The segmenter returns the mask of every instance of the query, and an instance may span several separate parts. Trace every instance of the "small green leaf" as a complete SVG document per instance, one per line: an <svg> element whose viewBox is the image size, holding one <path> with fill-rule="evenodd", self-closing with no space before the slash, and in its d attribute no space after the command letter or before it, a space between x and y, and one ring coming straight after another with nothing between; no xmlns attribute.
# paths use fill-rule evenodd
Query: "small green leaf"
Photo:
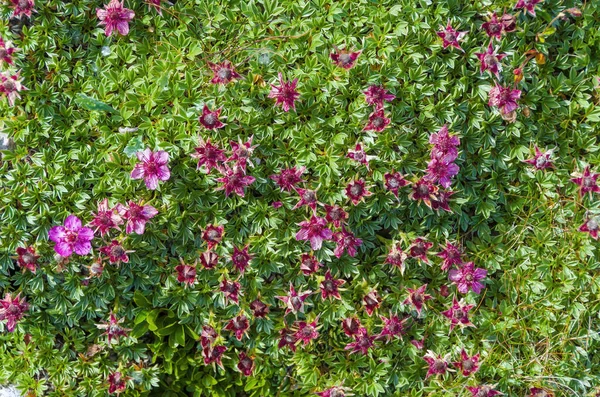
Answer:
<svg viewBox="0 0 600 397"><path fill-rule="evenodd" d="M124 150L124 152L129 158L135 157L136 153L143 150L144 146L141 135L136 137L132 138L128 143Z"/></svg>
<svg viewBox="0 0 600 397"><path fill-rule="evenodd" d="M75 100L75 103L87 110L96 111L104 111L113 113L117 113L115 109L105 103L87 95L82 93L78 93Z"/></svg>

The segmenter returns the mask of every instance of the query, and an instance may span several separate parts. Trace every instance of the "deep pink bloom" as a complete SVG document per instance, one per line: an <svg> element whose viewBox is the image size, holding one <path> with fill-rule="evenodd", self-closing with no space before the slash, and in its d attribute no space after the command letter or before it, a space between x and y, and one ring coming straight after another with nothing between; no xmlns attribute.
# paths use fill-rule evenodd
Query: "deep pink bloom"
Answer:
<svg viewBox="0 0 600 397"><path fill-rule="evenodd" d="M356 238L354 234L346 229L343 225L342 230L334 234L334 240L337 245L334 251L334 255L338 258L340 258L346 250L349 256L354 257L357 253L357 247L362 246L362 239Z"/></svg>
<svg viewBox="0 0 600 397"><path fill-rule="evenodd" d="M20 267L27 269L33 273L36 273L38 262L37 264L37 260L41 257L37 255L36 256L36 252L33 246L26 247L18 247L16 250L17 255L17 260Z"/></svg>
<svg viewBox="0 0 600 397"><path fill-rule="evenodd" d="M13 61L12 54L17 51L17 49L11 46L9 46L10 42L5 42L1 36L0 39L0 64L1 66L3 61L4 62L9 65L13 65Z"/></svg>
<svg viewBox="0 0 600 397"><path fill-rule="evenodd" d="M293 207L293 211L294 210L303 206L308 206L314 211L316 211L316 207L318 203L316 191L300 188L295 188L296 192L300 195L300 201Z"/></svg>
<svg viewBox="0 0 600 397"><path fill-rule="evenodd" d="M344 391L342 387L339 387L335 386L320 392L315 393L320 397L344 397L346 396Z"/></svg>
<svg viewBox="0 0 600 397"><path fill-rule="evenodd" d="M143 151L137 152L137 157L140 162L136 164L131 174L131 179L144 179L146 187L151 190L157 189L158 185L158 181L167 181L170 177L170 171L167 165L169 158L169 154L165 151L158 151L154 152L147 148Z"/></svg>
<svg viewBox="0 0 600 397"><path fill-rule="evenodd" d="M439 291L438 292L441 296L445 298L446 297L450 294L448 286L444 284L439 287Z"/></svg>
<svg viewBox="0 0 600 397"><path fill-rule="evenodd" d="M237 164L235 165L241 167L246 172L246 167L255 149L259 145L252 145L253 136L251 136L247 142L242 142L240 138L239 142L230 141L231 151L232 149L232 155L226 161L233 161ZM251 166L253 164L250 162Z"/></svg>
<svg viewBox="0 0 600 397"><path fill-rule="evenodd" d="M104 266L101 259L97 258L93 263L86 267L88 271L88 275L87 279L90 279L94 277L98 277L98 278L102 276L104 270Z"/></svg>
<svg viewBox="0 0 600 397"><path fill-rule="evenodd" d="M409 184L400 173L392 171L384 174L385 182L385 188L393 193L398 198L399 189Z"/></svg>
<svg viewBox="0 0 600 397"><path fill-rule="evenodd" d="M453 330L458 324L462 327L475 327L470 321L468 317L468 313L475 305L464 305L461 300L460 304L454 296L452 306L447 310L440 313L451 321L450 329Z"/></svg>
<svg viewBox="0 0 600 397"><path fill-rule="evenodd" d="M227 302L230 300L239 305L239 296L238 296L241 286L239 282L229 281L231 280L224 279L220 285L220 291L224 293Z"/></svg>
<svg viewBox="0 0 600 397"><path fill-rule="evenodd" d="M423 307L423 304L427 301L432 299L431 295L425 293L428 284L424 284L416 289L407 288L409 294L407 298L402 304L410 304L414 306L418 314L420 315Z"/></svg>
<svg viewBox="0 0 600 397"><path fill-rule="evenodd" d="M8 101L9 106L14 106L15 99L21 99L19 92L23 90L27 90L27 88L23 86L19 80L20 76L19 75L20 72L18 72L14 75L5 75L4 73L0 73L0 94L6 96Z"/></svg>
<svg viewBox="0 0 600 397"><path fill-rule="evenodd" d="M205 229L201 237L207 242L208 247L209 251L222 241L224 229L224 226L220 225L208 225Z"/></svg>
<svg viewBox="0 0 600 397"><path fill-rule="evenodd" d="M241 341L243 337L247 332L250 326L248 318L244 315L238 315L230 320L224 328L226 330L234 332L235 336L237 340Z"/></svg>
<svg viewBox="0 0 600 397"><path fill-rule="evenodd" d="M14 7L13 16L14 17L25 15L28 17L32 17L31 16L32 11L34 11L34 0L11 0L12 6Z"/></svg>
<svg viewBox="0 0 600 397"><path fill-rule="evenodd" d="M454 47L464 52L464 50L460 47L459 40L463 37L469 32L465 31L458 31L453 29L449 20L446 28L442 27L442 30L437 32L437 34L443 41L443 47L444 49L450 46Z"/></svg>
<svg viewBox="0 0 600 397"><path fill-rule="evenodd" d="M435 193L437 193L438 189L433 183L430 179L424 177L413 183L411 192L409 195L410 198L417 201L422 201L429 207L431 207L431 202L434 198Z"/></svg>
<svg viewBox="0 0 600 397"><path fill-rule="evenodd" d="M254 360L250 357L244 352L240 352L239 357L239 363L238 361L237 367L244 376L250 376L252 373L254 369Z"/></svg>
<svg viewBox="0 0 600 397"><path fill-rule="evenodd" d="M204 360L205 365L208 365L212 363L215 363L223 369L223 365L221 361L224 353L227 349L227 347L220 345L219 346L209 347L208 346L203 348L202 353Z"/></svg>
<svg viewBox="0 0 600 397"><path fill-rule="evenodd" d="M304 275L310 275L317 272L322 265L317 259L314 255L308 254L301 254L300 265L300 269Z"/></svg>
<svg viewBox="0 0 600 397"><path fill-rule="evenodd" d="M111 264L126 263L130 262L127 253L131 251L126 251L123 247L121 243L116 240L112 240L110 245L104 246L98 249L99 251L108 257Z"/></svg>
<svg viewBox="0 0 600 397"><path fill-rule="evenodd" d="M215 329L211 326L209 325L204 325L202 329L202 331L200 337L201 346L203 347L207 347L212 345L218 336L218 334Z"/></svg>
<svg viewBox="0 0 600 397"><path fill-rule="evenodd" d="M202 112L198 119L201 124L207 129L214 130L222 128L226 125L219 120L219 116L222 110L222 108L217 109L213 111L210 110L206 104L204 104Z"/></svg>
<svg viewBox="0 0 600 397"><path fill-rule="evenodd" d="M440 252L436 255L443 259L441 270L443 271L447 271L456 265L460 265L462 263L461 256L461 252L458 247L448 242L447 242L445 248Z"/></svg>
<svg viewBox="0 0 600 397"><path fill-rule="evenodd" d="M94 218L89 225L93 227L95 231L99 231L101 236L104 236L112 228L120 230L119 226L123 224L123 219L122 217L124 210L123 206L119 205L112 208L109 207L107 197L98 203L98 209L96 214L92 214Z"/></svg>
<svg viewBox="0 0 600 397"><path fill-rule="evenodd" d="M122 375L119 371L113 372L109 374L107 379L109 384L109 388L108 391L110 395L114 393L119 394L122 392L124 392L127 386L127 381L131 378Z"/></svg>
<svg viewBox="0 0 600 397"><path fill-rule="evenodd" d="M544 0L518 0L517 4L515 5L515 9L521 8L526 10L530 15L535 16L536 16L535 10L535 6L539 3L540 3Z"/></svg>
<svg viewBox="0 0 600 397"><path fill-rule="evenodd" d="M129 22L134 18L135 14L133 10L124 7L124 2L117 0L111 0L107 6L103 9L96 8L96 14L99 20L100 20L99 25L105 25L105 35L109 36L116 30L120 34L124 36L129 33Z"/></svg>
<svg viewBox="0 0 600 397"><path fill-rule="evenodd" d="M349 343L345 346L345 350L351 350L354 354L359 352L363 354L363 355L367 355L370 348L373 347L375 337L368 335L367 328L361 327L358 332L354 337L354 342Z"/></svg>
<svg viewBox="0 0 600 397"><path fill-rule="evenodd" d="M210 139L207 139L205 143L202 137L199 137L199 146L195 148L195 152L190 156L198 160L197 169L199 169L203 166L206 168L207 172L210 172L212 168L219 168L219 163L225 162L227 158L225 155L224 151L215 145L211 144Z"/></svg>
<svg viewBox="0 0 600 397"><path fill-rule="evenodd" d="M419 236L413 243L410 247L409 256L413 258L417 258L421 260L426 263L430 263L427 257L427 252L433 245L433 243L427 241Z"/></svg>
<svg viewBox="0 0 600 397"><path fill-rule="evenodd" d="M294 190L296 185L302 181L302 175L306 168L304 167L294 167L287 169L282 169L279 174L274 174L269 177L280 187L281 191L290 191Z"/></svg>
<svg viewBox="0 0 600 397"><path fill-rule="evenodd" d="M333 232L328 228L326 219L314 215L309 219L298 224L301 228L296 235L296 240L300 241L305 240L311 241L310 242L312 250L317 250L321 249L323 241L331 240L333 236Z"/></svg>
<svg viewBox="0 0 600 397"><path fill-rule="evenodd" d="M250 245L246 245L243 249L239 249L234 245L233 253L231 257L232 262L237 270L241 273L244 273L249 266L252 258L248 251Z"/></svg>
<svg viewBox="0 0 600 397"><path fill-rule="evenodd" d="M600 193L600 187L597 183L597 180L600 175L596 173L592 173L588 165L584 170L582 175L580 177L572 178L571 181L580 186L580 196L584 196L588 192Z"/></svg>
<svg viewBox="0 0 600 397"><path fill-rule="evenodd" d="M320 285L321 292L323 301L329 297L333 297L337 299L341 299L338 289L341 286L345 284L345 280L339 279L334 279L331 275L330 269L329 271L328 269L325 275L325 279Z"/></svg>
<svg viewBox="0 0 600 397"><path fill-rule="evenodd" d="M124 318L118 319L115 314L111 312L109 316L109 320L101 322L101 324L96 324L96 328L106 331L101 335L106 335L110 345L113 339L118 342L121 337L127 337L127 332L132 330L122 327L120 324L126 320Z"/></svg>
<svg viewBox="0 0 600 397"><path fill-rule="evenodd" d="M361 144L357 143L353 151L351 148L348 152L347 157L356 161L364 165L368 168L368 157L365 152Z"/></svg>
<svg viewBox="0 0 600 397"><path fill-rule="evenodd" d="M485 53L475 53L481 63L480 67L480 71L483 75L484 70L490 70L497 78L499 75L499 73L502 69L501 60L506 57L506 54L496 54L491 41Z"/></svg>
<svg viewBox="0 0 600 397"><path fill-rule="evenodd" d="M425 339L424 338L421 340L411 340L411 344L415 346L418 350L422 350L424 347L424 343Z"/></svg>
<svg viewBox="0 0 600 397"><path fill-rule="evenodd" d="M362 52L363 51L352 52L344 50L337 50L329 55L335 65L342 68L347 69L351 69L355 64L355 62Z"/></svg>
<svg viewBox="0 0 600 397"><path fill-rule="evenodd" d="M177 280L182 283L189 285L193 285L196 280L196 267L183 263L182 263L174 268L177 273Z"/></svg>
<svg viewBox="0 0 600 397"><path fill-rule="evenodd" d="M290 287L288 295L284 296L278 296L274 297L285 303L286 307L285 316L291 312L295 314L299 312L304 313L304 301L313 293L310 290L302 292L297 292L294 287L292 283L290 283Z"/></svg>
<svg viewBox="0 0 600 397"><path fill-rule="evenodd" d="M325 206L326 214L326 218L327 222L335 227L340 227L343 223L348 217L348 213L341 207L337 205L330 206L326 204Z"/></svg>
<svg viewBox="0 0 600 397"><path fill-rule="evenodd" d="M503 26L504 32L512 32L516 30L516 18L514 15L506 13L502 15L501 20Z"/></svg>
<svg viewBox="0 0 600 397"><path fill-rule="evenodd" d="M245 197L245 188L255 182L255 178L253 176L247 175L241 167L234 167L233 170L228 166L224 166L222 170L222 177L217 179L217 181L223 184L223 185L214 190L225 190L225 196L228 197L232 192L241 197Z"/></svg>
<svg viewBox="0 0 600 397"><path fill-rule="evenodd" d="M423 358L427 363L430 366L426 375L426 379L432 375L441 374L445 374L448 369L448 363L449 355L444 356L444 357L429 350Z"/></svg>
<svg viewBox="0 0 600 397"><path fill-rule="evenodd" d="M493 397L497 395L501 395L504 394L494 389L493 386L487 385L481 385L475 387L467 386L467 389L471 392L473 397Z"/></svg>
<svg viewBox="0 0 600 397"><path fill-rule="evenodd" d="M284 204L280 201L276 201L271 204L274 209L278 209L282 207L283 205Z"/></svg>
<svg viewBox="0 0 600 397"><path fill-rule="evenodd" d="M158 214L158 210L153 207L149 205L143 205L130 201L124 211L123 218L127 221L126 226L126 233L130 234L133 232L140 235L144 233L146 223L151 219Z"/></svg>
<svg viewBox="0 0 600 397"><path fill-rule="evenodd" d="M81 221L74 215L69 215L66 219L63 226L55 226L50 229L48 235L50 240L56 243L54 249L56 253L63 257L70 257L74 250L77 255L85 255L89 254L92 248L91 241L94 237L94 233L92 229L86 227L82 227Z"/></svg>
<svg viewBox="0 0 600 397"><path fill-rule="evenodd" d="M374 310L379 307L381 302L380 297L376 290L373 290L367 294L363 299L363 302L368 315L371 316Z"/></svg>
<svg viewBox="0 0 600 397"><path fill-rule="evenodd" d="M530 390L530 394L526 397L554 397L554 393L550 391L540 388L535 387L531 387Z"/></svg>
<svg viewBox="0 0 600 397"><path fill-rule="evenodd" d="M489 95L489 100L488 105L493 107L497 107L502 115L507 115L512 112L516 110L519 106L517 102L521 95L521 91L517 89L512 89L511 87L507 87L501 86L497 84L490 90Z"/></svg>
<svg viewBox="0 0 600 397"><path fill-rule="evenodd" d="M598 238L598 234L600 230L600 217L596 216L586 219L585 223L580 226L578 230L581 232L588 232L591 236L593 239L597 240Z"/></svg>
<svg viewBox="0 0 600 397"><path fill-rule="evenodd" d="M351 201L355 205L356 205L366 197L373 195L365 186L365 181L360 179L359 180L355 180L349 183L345 189L346 195Z"/></svg>
<svg viewBox="0 0 600 397"><path fill-rule="evenodd" d="M357 335L361 326L361 324L358 318L354 317L349 317L351 318L346 318L342 320L342 327L345 334L350 337L353 337Z"/></svg>
<svg viewBox="0 0 600 397"><path fill-rule="evenodd" d="M250 310L252 310L254 317L259 318L264 318L269 312L270 311L268 306L263 302L259 299L255 299L255 300L251 302L249 306Z"/></svg>
<svg viewBox="0 0 600 397"><path fill-rule="evenodd" d="M449 279L457 286L459 293L466 294L470 289L478 295L485 286L480 281L484 279L487 274L487 270L480 268L475 268L475 267L473 262L466 262L456 269L451 269L449 272Z"/></svg>
<svg viewBox="0 0 600 397"><path fill-rule="evenodd" d="M149 9L154 8L157 12L158 14L162 16L161 1L162 0L147 0Z"/></svg>
<svg viewBox="0 0 600 397"><path fill-rule="evenodd" d="M365 127L364 127L363 131L369 131L371 130L377 132L381 132L389 125L391 121L389 118L385 117L383 108L379 108L372 112L369 116L369 121Z"/></svg>
<svg viewBox="0 0 600 397"><path fill-rule="evenodd" d="M377 107L382 107L385 101L389 102L393 101L396 97L395 95L391 94L382 86L372 85L364 92L365 96L365 100L369 105L373 105Z"/></svg>
<svg viewBox="0 0 600 397"><path fill-rule="evenodd" d="M530 159L524 160L524 162L534 166L536 170L540 170L553 167L553 161L551 157L553 152L552 150L548 150L543 152L535 145L535 156Z"/></svg>
<svg viewBox="0 0 600 397"><path fill-rule="evenodd" d="M6 325L8 332L13 332L15 328L17 323L23 318L25 312L29 309L29 305L24 298L20 298L20 293L14 296L6 292L4 299L0 299L0 321L7 321Z"/></svg>
<svg viewBox="0 0 600 397"><path fill-rule="evenodd" d="M436 158L434 158L428 163L427 174L425 178L429 179L434 182L438 182L442 187L446 188L450 187L453 177L458 174L459 168L456 164L452 163L448 163Z"/></svg>
<svg viewBox="0 0 600 397"><path fill-rule="evenodd" d="M280 338L278 344L278 348L281 349L287 346L294 352L296 351L296 343L297 341L296 332L286 328L280 330Z"/></svg>
<svg viewBox="0 0 600 397"><path fill-rule="evenodd" d="M213 72L213 77L211 81L212 84L221 84L225 85L232 81L232 80L241 78L241 76L235 71L235 67L227 60L226 60L219 64L208 62L209 67Z"/></svg>
<svg viewBox="0 0 600 397"><path fill-rule="evenodd" d="M501 21L499 21L495 12L491 16L490 20L482 24L482 29L484 29L488 36L500 40L504 29L504 26Z"/></svg>
<svg viewBox="0 0 600 397"><path fill-rule="evenodd" d="M399 268L403 275L405 268L405 264L404 262L407 256L401 248L400 244L396 243L390 250L386 258L385 263L390 264Z"/></svg>
<svg viewBox="0 0 600 397"><path fill-rule="evenodd" d="M298 82L297 78L290 82L288 81L284 81L283 78L282 73L278 73L278 76L280 85L278 86L271 84L271 90L268 96L270 98L275 98L276 102L276 105L281 105L284 111L287 112L292 108L295 110L295 102L300 96L296 88Z"/></svg>
<svg viewBox="0 0 600 397"><path fill-rule="evenodd" d="M455 192L448 190L437 190L432 196L430 200L432 210L437 210L442 209L448 212L453 212L449 206L449 199Z"/></svg>
<svg viewBox="0 0 600 397"><path fill-rule="evenodd" d="M436 158L447 163L452 162L458 157L458 146L460 145L460 141L458 137L454 135L450 135L446 124L438 132L431 135L428 142L433 145L431 152L431 157L432 159Z"/></svg>
<svg viewBox="0 0 600 397"><path fill-rule="evenodd" d="M302 341L306 345L310 343L313 340L318 339L319 333L317 330L318 326L317 325L318 317L313 322L309 323L305 321L299 321L296 323L297 329L295 336L297 340Z"/></svg>
<svg viewBox="0 0 600 397"><path fill-rule="evenodd" d="M453 366L460 370L465 377L470 375L478 371L479 367L479 362L480 354L476 354L470 357L463 348L461 351L461 357L460 361L453 362Z"/></svg>
<svg viewBox="0 0 600 397"><path fill-rule="evenodd" d="M216 253L210 250L209 250L202 252L200 255L200 261L202 265L205 269L213 269L217 266L219 257Z"/></svg>
<svg viewBox="0 0 600 397"><path fill-rule="evenodd" d="M389 341L395 338L402 339L402 336L405 332L405 324L408 319L400 319L400 317L396 315L390 315L389 319L381 315L381 318L384 322L384 326L377 338L385 338Z"/></svg>

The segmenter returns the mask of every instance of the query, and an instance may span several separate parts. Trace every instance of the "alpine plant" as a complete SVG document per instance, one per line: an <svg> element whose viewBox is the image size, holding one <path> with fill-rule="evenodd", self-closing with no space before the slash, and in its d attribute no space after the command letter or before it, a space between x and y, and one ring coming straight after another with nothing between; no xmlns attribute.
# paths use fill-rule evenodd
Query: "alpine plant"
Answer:
<svg viewBox="0 0 600 397"><path fill-rule="evenodd" d="M158 181L167 181L170 177L170 171L167 165L169 158L169 154L164 151L158 151L154 152L147 148L145 150L137 153L136 155L139 161L135 166L131 174L131 179L144 179L146 187L150 190L154 190L158 188Z"/></svg>
<svg viewBox="0 0 600 397"><path fill-rule="evenodd" d="M105 25L105 35L110 36L115 31L124 36L129 33L129 22L134 18L135 14L133 10L124 7L124 2L117 0L112 0L102 9L96 8L96 14L99 20L100 20L99 25Z"/></svg>
<svg viewBox="0 0 600 397"><path fill-rule="evenodd" d="M475 53L480 62L480 70L482 74L487 70L488 70L492 73L498 78L502 68L500 61L506 57L506 54L497 54L494 49L493 45L491 42L484 53Z"/></svg>
<svg viewBox="0 0 600 397"><path fill-rule="evenodd" d="M305 240L310 242L312 250L315 251L321 249L323 242L327 240L331 240L333 236L333 232L327 227L327 219L313 215L310 219L299 223L300 229L296 235L296 240L301 241Z"/></svg>
<svg viewBox="0 0 600 397"><path fill-rule="evenodd" d="M344 50L337 50L329 55L331 59L336 66L346 69L350 69L355 66L356 61L362 52L362 51L353 52Z"/></svg>
<svg viewBox="0 0 600 397"><path fill-rule="evenodd" d="M406 288L409 293L406 299L402 304L409 304L413 306L417 312L418 315L420 316L425 302L432 299L431 295L425 293L428 284L424 284L416 289Z"/></svg>
<svg viewBox="0 0 600 397"><path fill-rule="evenodd" d="M3 63L6 63L8 65L13 65L14 63L13 59L13 55L18 49L12 46L10 41L6 42L0 35L0 66L3 66Z"/></svg>
<svg viewBox="0 0 600 397"><path fill-rule="evenodd" d="M132 330L125 328L119 324L124 323L125 319L118 319L115 314L111 312L109 316L109 320L96 325L97 328L106 331L101 335L106 335L109 346L114 341L118 342L121 337L126 337L128 332Z"/></svg>
<svg viewBox="0 0 600 397"><path fill-rule="evenodd" d="M464 52L459 43L459 41L469 32L465 31L458 31L454 29L451 25L450 21L448 21L447 26L441 28L442 30L437 32L437 34L443 41L443 48L445 49L450 46Z"/></svg>
<svg viewBox="0 0 600 397"><path fill-rule="evenodd" d="M385 116L383 108L378 108L369 115L368 123L366 125L363 130L366 131L370 131L381 132L390 124L391 120Z"/></svg>
<svg viewBox="0 0 600 397"><path fill-rule="evenodd" d="M433 375L441 375L445 374L448 370L449 360L450 355L448 354L444 356L437 354L430 350L424 355L423 359L427 362L428 366L428 370L426 376L428 378Z"/></svg>
<svg viewBox="0 0 600 397"><path fill-rule="evenodd" d="M19 72L15 73L17 74L11 75L7 75L3 73L0 73L0 94L6 97L8 102L9 106L14 106L15 100L21 98L19 92L23 90L27 90L27 88L22 85L19 79L20 79Z"/></svg>
<svg viewBox="0 0 600 397"><path fill-rule="evenodd" d="M135 233L139 235L144 234L146 223L151 219L158 214L158 210L149 205L144 205L130 201L123 211L123 218L126 222L126 234Z"/></svg>
<svg viewBox="0 0 600 397"><path fill-rule="evenodd" d="M208 174L214 168L219 169L222 163L226 161L227 158L224 150L215 145L210 142L210 139L205 140L201 137L199 137L199 146L195 148L195 153L192 154L191 157L197 160L197 169L201 169L203 166Z"/></svg>
<svg viewBox="0 0 600 397"><path fill-rule="evenodd" d="M600 186L597 185L597 180L600 174L591 172L590 168L591 167L587 166L581 175L577 177L571 179L572 182L580 186L579 192L582 197L589 193L600 193Z"/></svg>
<svg viewBox="0 0 600 397"><path fill-rule="evenodd" d="M440 313L447 318L451 322L450 329L451 331L458 325L462 327L475 327L470 321L468 316L469 312L474 306L465 304L461 301L460 303L454 296L452 306L447 310Z"/></svg>
<svg viewBox="0 0 600 397"><path fill-rule="evenodd" d="M38 259L41 257L36 254L35 248L31 246L26 247L18 247L16 250L17 257L16 257L18 264L21 268L26 269L33 273L36 273L38 265Z"/></svg>
<svg viewBox="0 0 600 397"><path fill-rule="evenodd" d="M472 356L469 356L466 351L462 348L460 355L460 360L453 363L453 366L459 370L462 374L462 375L466 377L478 371L479 367L479 362L480 354L476 354Z"/></svg>
<svg viewBox="0 0 600 397"><path fill-rule="evenodd" d="M302 292L297 292L291 282L288 295L274 297L280 300L284 303L286 308L285 315L288 315L290 312L296 315L299 312L304 314L304 308L305 300L313 293L310 290Z"/></svg>
<svg viewBox="0 0 600 397"><path fill-rule="evenodd" d="M214 130L222 128L226 125L219 120L219 117L222 110L221 108L211 111L206 104L203 107L202 113L198 119L201 124L208 130Z"/></svg>
<svg viewBox="0 0 600 397"><path fill-rule="evenodd" d="M20 297L20 293L12 295L6 291L4 299L0 299L0 321L6 321L6 329L10 332L14 331L18 322L22 319L25 314L29 309L29 305L24 297Z"/></svg>
<svg viewBox="0 0 600 397"><path fill-rule="evenodd" d="M340 296L338 288L345 284L345 280L338 279L334 279L332 275L330 270L327 270L324 281L320 285L322 299L325 300L330 297L332 297L336 299L341 300L341 296Z"/></svg>
<svg viewBox="0 0 600 397"><path fill-rule="evenodd" d="M533 158L524 160L524 162L534 166L536 170L541 170L553 167L553 160L552 158L553 150L548 150L544 152L540 150L536 145L535 148L535 154Z"/></svg>
<svg viewBox="0 0 600 397"><path fill-rule="evenodd" d="M366 328L361 327L356 335L354 335L354 341L350 343L345 346L345 350L349 350L354 353L361 353L364 355L368 355L368 350L374 346L375 336L369 335Z"/></svg>
<svg viewBox="0 0 600 397"><path fill-rule="evenodd" d="M484 287L484 284L480 281L486 278L487 270L480 268L476 268L473 262L462 263L457 269L451 269L449 272L449 280L453 282L457 287L458 291L462 294L466 294L470 289L478 295Z"/></svg>
<svg viewBox="0 0 600 397"><path fill-rule="evenodd" d="M391 102L397 97L390 93L382 86L372 85L364 92L365 100L367 104L375 106L377 108L382 108L385 102Z"/></svg>
<svg viewBox="0 0 600 397"><path fill-rule="evenodd" d="M291 109L296 110L295 106L295 102L301 96L296 89L298 81L297 78L292 81L284 81L282 73L278 73L278 77L280 85L278 86L271 84L271 90L268 96L270 98L274 98L276 102L276 105L280 105L285 112L287 112Z"/></svg>
<svg viewBox="0 0 600 397"><path fill-rule="evenodd" d="M211 80L211 84L219 84L226 85L232 81L241 78L241 75L236 72L235 67L228 61L226 60L219 64L208 62L208 66L209 66L213 73L213 77Z"/></svg>
<svg viewBox="0 0 600 397"><path fill-rule="evenodd" d="M91 241L94 239L94 232L92 229L82 226L82 222L74 215L69 215L66 219L63 226L55 226L50 229L48 235L50 240L56 243L54 247L55 252L62 257L70 257L74 251L78 255L86 255L90 253L92 249Z"/></svg>
<svg viewBox="0 0 600 397"><path fill-rule="evenodd" d="M296 185L302 182L302 175L306 168L304 167L294 167L287 169L282 169L279 174L274 174L269 177L278 185L282 192L285 191L292 192L296 187Z"/></svg>

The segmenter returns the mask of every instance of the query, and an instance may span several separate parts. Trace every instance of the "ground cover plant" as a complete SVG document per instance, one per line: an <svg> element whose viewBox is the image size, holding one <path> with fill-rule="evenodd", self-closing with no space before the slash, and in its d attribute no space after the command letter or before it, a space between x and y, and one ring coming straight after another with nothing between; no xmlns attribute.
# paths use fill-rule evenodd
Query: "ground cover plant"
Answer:
<svg viewBox="0 0 600 397"><path fill-rule="evenodd" d="M0 384L15 384L26 396L386 396L597 396L600 392L600 295L598 233L600 229L598 129L600 118L600 3L563 0L459 1L277 1L54 1L5 0L0 21L0 129L12 139L0 162L0 290Z"/></svg>

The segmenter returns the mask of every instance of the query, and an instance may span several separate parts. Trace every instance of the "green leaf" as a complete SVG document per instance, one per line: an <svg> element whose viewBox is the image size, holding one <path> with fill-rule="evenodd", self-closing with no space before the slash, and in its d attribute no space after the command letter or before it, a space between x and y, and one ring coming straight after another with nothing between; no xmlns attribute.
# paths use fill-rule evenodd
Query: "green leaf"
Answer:
<svg viewBox="0 0 600 397"><path fill-rule="evenodd" d="M75 100L75 103L87 110L96 111L103 111L107 112L116 113L115 109L105 103L87 95L82 93L78 93Z"/></svg>
<svg viewBox="0 0 600 397"><path fill-rule="evenodd" d="M135 157L137 153L144 150L145 146L142 140L142 136L138 136L133 138L128 142L128 143L124 150L124 152L127 156L131 158Z"/></svg>

